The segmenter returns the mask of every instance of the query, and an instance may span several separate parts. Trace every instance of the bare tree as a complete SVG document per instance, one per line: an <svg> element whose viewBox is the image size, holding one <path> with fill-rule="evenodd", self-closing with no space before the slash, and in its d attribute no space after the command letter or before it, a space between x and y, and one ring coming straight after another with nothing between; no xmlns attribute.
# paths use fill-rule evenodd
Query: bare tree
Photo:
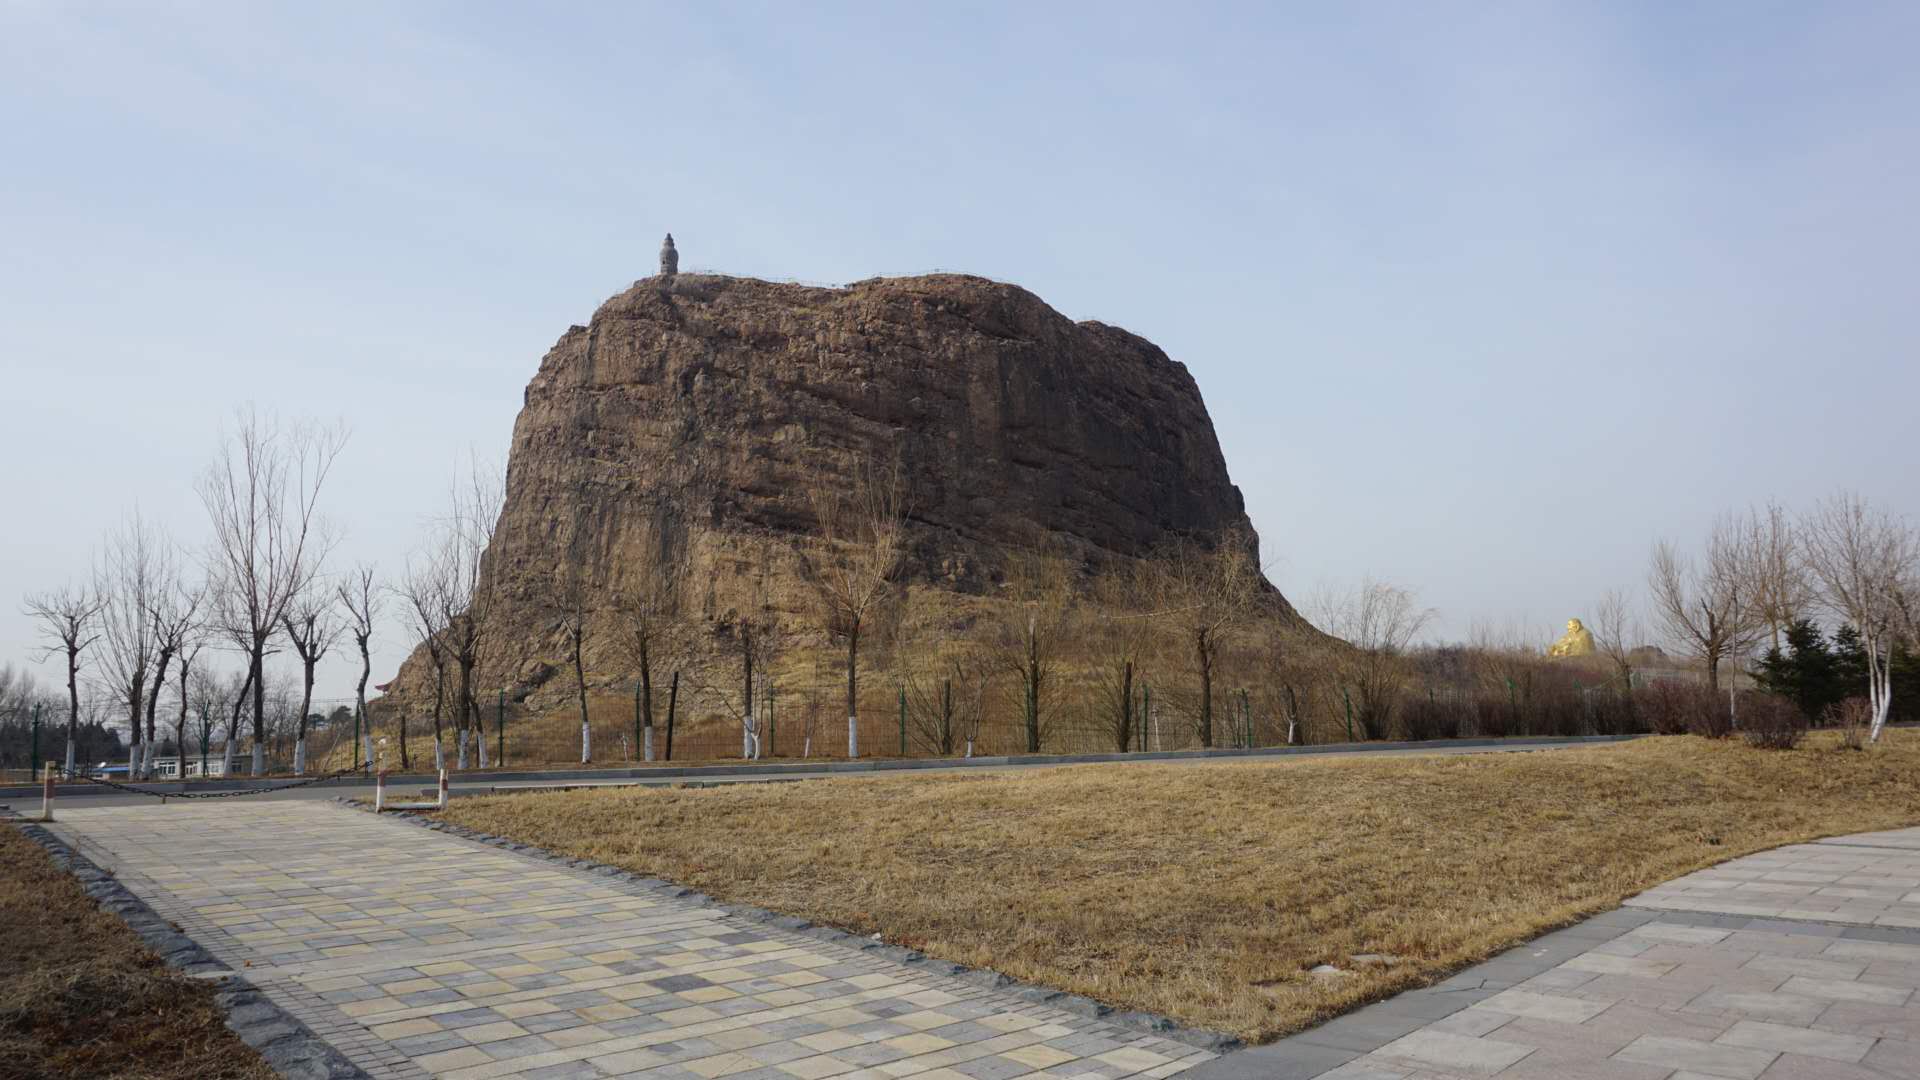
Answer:
<svg viewBox="0 0 1920 1080"><path fill-rule="evenodd" d="M1724 660L1740 656L1752 647L1762 626L1744 571L1742 537L1737 519L1721 517L1710 534L1704 563L1697 565L1665 539L1656 543L1650 560L1649 585L1656 618L1675 645L1704 663L1709 691L1717 691L1719 667Z"/></svg>
<svg viewBox="0 0 1920 1080"><path fill-rule="evenodd" d="M886 467L867 460L860 464L848 490L839 493L826 478L816 478L810 485L820 537L816 549L801 551L805 576L816 592L826 632L845 644L849 758L858 757L858 670L861 635L888 598L906 547L905 475L897 455Z"/></svg>
<svg viewBox="0 0 1920 1080"><path fill-rule="evenodd" d="M1595 611L1591 628L1597 650L1612 664L1623 689L1631 690L1634 667L1633 653L1642 634L1638 617L1631 599L1625 589L1610 589L1603 595Z"/></svg>
<svg viewBox="0 0 1920 1080"><path fill-rule="evenodd" d="M293 772L304 775L306 767L306 748L308 720L317 665L337 641L344 628L335 608L333 593L314 588L294 598L283 616L283 624L289 641L302 666L302 698L296 721L297 729L293 750Z"/></svg>
<svg viewBox="0 0 1920 1080"><path fill-rule="evenodd" d="M1784 507L1771 502L1763 509L1751 509L1737 526L1739 536L1736 546L1737 572L1744 581L1742 590L1750 599L1755 620L1767 629L1772 649L1780 649L1784 631L1805 614L1815 601L1814 591L1805 566L1799 529Z"/></svg>
<svg viewBox="0 0 1920 1080"><path fill-rule="evenodd" d="M625 562L622 578L612 594L620 643L639 677L639 699L642 730L635 733L646 762L654 761L655 673L666 669L681 653L684 635L682 591L686 573L685 544L670 515L661 513L646 521L630 546L640 557Z"/></svg>
<svg viewBox="0 0 1920 1080"><path fill-rule="evenodd" d="M558 627L567 648L569 662L575 676L575 689L580 728L580 760L583 765L591 762L591 735L586 677L584 667L584 652L591 615L590 591L584 577L582 561L577 552L572 552L557 571L558 581L552 590L560 611Z"/></svg>
<svg viewBox="0 0 1920 1080"><path fill-rule="evenodd" d="M1804 550L1824 608L1856 629L1866 656L1871 717L1869 741L1877 741L1890 713L1892 683L1891 678L1892 651L1909 612L1903 604L1920 565L1920 534L1904 519L1871 505L1860 495L1848 491L1824 501L1804 522Z"/></svg>
<svg viewBox="0 0 1920 1080"><path fill-rule="evenodd" d="M141 775L142 727L150 696L156 695L165 677L165 670L154 671L159 645L154 613L171 588L175 570L169 541L146 523L136 509L108 534L95 570L95 593L105 602L101 610L105 681L118 703L125 709L130 736L129 776Z"/></svg>
<svg viewBox="0 0 1920 1080"><path fill-rule="evenodd" d="M445 768L443 725L448 659L445 616L448 605L443 595L451 589L449 553L445 542L409 559L399 589L413 634L426 653L433 674L434 690L432 715L434 746L434 767L437 772ZM400 721L403 732L407 721L404 715Z"/></svg>
<svg viewBox="0 0 1920 1080"><path fill-rule="evenodd" d="M1419 608L1413 591L1368 577L1350 591L1322 590L1309 602L1310 618L1326 632L1349 643L1354 648L1339 651L1338 668L1354 697L1354 717L1366 739L1387 738L1404 679L1406 650L1434 616L1432 610Z"/></svg>
<svg viewBox="0 0 1920 1080"><path fill-rule="evenodd" d="M24 612L38 624L39 632L45 644L40 652L43 657L62 655L66 664L69 705L65 759L65 770L70 775L75 769L76 735L81 707L79 691L80 656L100 638L99 619L106 601L89 586L67 586L30 595L25 599Z"/></svg>
<svg viewBox="0 0 1920 1080"><path fill-rule="evenodd" d="M318 515L318 502L325 480L347 439L344 428L322 428L304 423L283 427L248 410L237 415L235 431L224 437L214 461L197 485L215 534L212 551L221 587L215 607L228 635L243 646L252 678L254 739L253 772L264 772L265 712L263 665L270 641L280 631L290 604L310 589L332 544L332 534Z"/></svg>
<svg viewBox="0 0 1920 1080"><path fill-rule="evenodd" d="M695 683L710 699L719 701L740 728L742 735L742 757L751 761L763 756L764 711L757 707L761 699L756 692L756 674L763 682L769 677L782 645L783 623L772 596L772 547L758 542L738 576L749 584L739 604L722 618L720 631L730 636L740 663L741 691L737 705L732 695L711 685L705 672L697 668L692 672Z"/></svg>
<svg viewBox="0 0 1920 1080"><path fill-rule="evenodd" d="M1155 617L1177 628L1191 659L1199 687L1196 726L1202 747L1212 747L1214 732L1213 688L1217 665L1228 638L1246 625L1253 612L1263 579L1254 556L1252 538L1234 531L1210 545L1191 537L1177 538L1146 562L1149 593L1156 608Z"/></svg>
<svg viewBox="0 0 1920 1080"><path fill-rule="evenodd" d="M204 643L203 616L206 588L203 583L188 583L176 573L162 591L153 614L159 659L156 680L156 690L165 679L170 660L178 659L179 664L181 715L177 731L184 731L188 672ZM149 696L147 709L148 743L152 744L155 736L158 693ZM181 742L182 777L184 777L185 743ZM150 767L144 771L150 776L152 771Z"/></svg>
<svg viewBox="0 0 1920 1080"><path fill-rule="evenodd" d="M446 588L441 592L443 634L458 675L455 709L456 728L460 733L459 767L466 768L469 730L477 742L477 763L482 769L488 766L484 727L474 695L473 676L492 616L493 582L485 561L500 515L504 497L504 477L499 470L475 461L471 465L464 483L457 483L452 497L452 510L442 548L447 567Z"/></svg>
<svg viewBox="0 0 1920 1080"><path fill-rule="evenodd" d="M193 693L194 679L206 677L195 667L206 640L198 625L189 620L182 623L179 631L173 638L175 656L178 660L178 709L175 731L179 760L178 778L184 780L187 776L188 745L187 737ZM196 589L189 593L196 607L201 592ZM201 747L203 758L205 751L205 734L203 730Z"/></svg>
<svg viewBox="0 0 1920 1080"><path fill-rule="evenodd" d="M1062 659L1078 628L1081 610L1075 599L1074 570L1066 557L1054 553L1030 552L1015 555L1010 562L1008 579L1002 587L1006 602L987 643L1000 668L1015 676L1015 705L1021 717L1027 753L1037 753L1048 740L1057 709L1059 693L1058 680Z"/></svg>
<svg viewBox="0 0 1920 1080"><path fill-rule="evenodd" d="M374 564L363 562L356 565L336 586L335 598L347 617L346 629L351 634L361 660L361 667L356 686L356 727L363 727L366 757L372 759L372 720L367 708L366 690L371 674L370 641L381 613L386 588L378 581ZM400 762L402 770L410 767L407 744L405 717L403 713L398 723Z"/></svg>

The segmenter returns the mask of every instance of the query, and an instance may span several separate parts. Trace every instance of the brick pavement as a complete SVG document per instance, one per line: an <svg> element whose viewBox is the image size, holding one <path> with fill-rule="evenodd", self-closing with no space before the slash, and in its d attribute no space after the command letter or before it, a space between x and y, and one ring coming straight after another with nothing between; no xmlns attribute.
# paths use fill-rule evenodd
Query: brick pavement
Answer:
<svg viewBox="0 0 1920 1080"><path fill-rule="evenodd" d="M1455 1080L1484 1077L1525 1080L1915 1080L1920 1072L1920 828L1796 845L1742 858L1647 891L1622 908L1536 940L1425 990L1401 995L1279 1042L1200 1064L1185 1075L1193 1080Z"/></svg>
<svg viewBox="0 0 1920 1080"><path fill-rule="evenodd" d="M1110 1080L1168 1076L1214 1056L1183 1043L1056 1010L998 989L901 964L853 947L730 917L721 910L647 888L328 804L287 802L64 809L54 830L213 953L374 1077L650 1077L672 1080L820 1080L831 1076L870 1080L997 1080L1025 1076Z"/></svg>

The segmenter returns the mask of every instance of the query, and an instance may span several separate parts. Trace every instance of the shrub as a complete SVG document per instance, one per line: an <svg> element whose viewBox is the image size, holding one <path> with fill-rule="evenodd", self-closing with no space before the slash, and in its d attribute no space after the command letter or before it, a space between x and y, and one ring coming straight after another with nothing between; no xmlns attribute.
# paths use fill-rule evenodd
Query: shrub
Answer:
<svg viewBox="0 0 1920 1080"><path fill-rule="evenodd" d="M1827 706L1823 714L1823 724L1840 732L1842 744L1847 749L1864 750L1871 722L1871 706L1866 698L1855 696Z"/></svg>
<svg viewBox="0 0 1920 1080"><path fill-rule="evenodd" d="M1461 707L1454 702L1437 700L1425 697L1413 697L1401 707L1401 723L1405 738L1416 741L1458 738L1461 734L1462 721Z"/></svg>
<svg viewBox="0 0 1920 1080"><path fill-rule="evenodd" d="M1740 730L1749 745L1762 749L1791 750L1799 745L1809 726L1804 713L1793 701L1777 694L1760 694L1748 697L1741 703Z"/></svg>
<svg viewBox="0 0 1920 1080"><path fill-rule="evenodd" d="M1648 728L1656 734L1692 734L1710 738L1725 738L1733 732L1732 716L1718 694L1698 685L1661 679L1643 691L1642 708Z"/></svg>

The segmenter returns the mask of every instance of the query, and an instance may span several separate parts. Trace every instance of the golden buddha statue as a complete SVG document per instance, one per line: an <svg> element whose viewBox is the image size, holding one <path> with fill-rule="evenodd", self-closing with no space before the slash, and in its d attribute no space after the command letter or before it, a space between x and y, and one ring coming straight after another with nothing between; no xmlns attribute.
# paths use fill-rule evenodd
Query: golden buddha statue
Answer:
<svg viewBox="0 0 1920 1080"><path fill-rule="evenodd" d="M1580 657L1593 655L1596 650L1592 634L1577 617L1568 620L1566 633L1548 648L1547 655L1551 657Z"/></svg>

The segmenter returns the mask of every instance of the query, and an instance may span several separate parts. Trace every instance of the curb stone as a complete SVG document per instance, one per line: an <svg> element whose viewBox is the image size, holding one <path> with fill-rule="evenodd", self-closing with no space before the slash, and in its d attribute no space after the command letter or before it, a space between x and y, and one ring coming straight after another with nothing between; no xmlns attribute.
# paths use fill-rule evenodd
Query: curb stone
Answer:
<svg viewBox="0 0 1920 1080"><path fill-rule="evenodd" d="M0 807L0 819L9 819L30 840L45 850L56 866L72 875L99 907L121 918L166 964L188 975L215 980L215 1002L226 1016L226 1025L279 1075L294 1080L371 1080L370 1076L252 984L160 916L109 873L75 851L43 826L25 821L5 807Z"/></svg>
<svg viewBox="0 0 1920 1080"><path fill-rule="evenodd" d="M721 911L728 916L792 931L826 942L849 944L907 966L925 967L971 983L997 989L1008 989L1024 1000L1057 1008L1072 1014L1163 1037L1220 1055L1243 1046L1237 1037L1209 1030L1183 1027L1170 1018L1138 1011L1119 1011L1095 1000L1036 985L1023 984L999 972L946 961L930 961L923 953L751 905L725 904L696 890L593 861L564 856L536 846L510 842L501 837L407 811L387 811L384 816L484 844L507 847L528 857L623 880L648 891ZM369 814L371 809L341 795L333 800L350 809Z"/></svg>

